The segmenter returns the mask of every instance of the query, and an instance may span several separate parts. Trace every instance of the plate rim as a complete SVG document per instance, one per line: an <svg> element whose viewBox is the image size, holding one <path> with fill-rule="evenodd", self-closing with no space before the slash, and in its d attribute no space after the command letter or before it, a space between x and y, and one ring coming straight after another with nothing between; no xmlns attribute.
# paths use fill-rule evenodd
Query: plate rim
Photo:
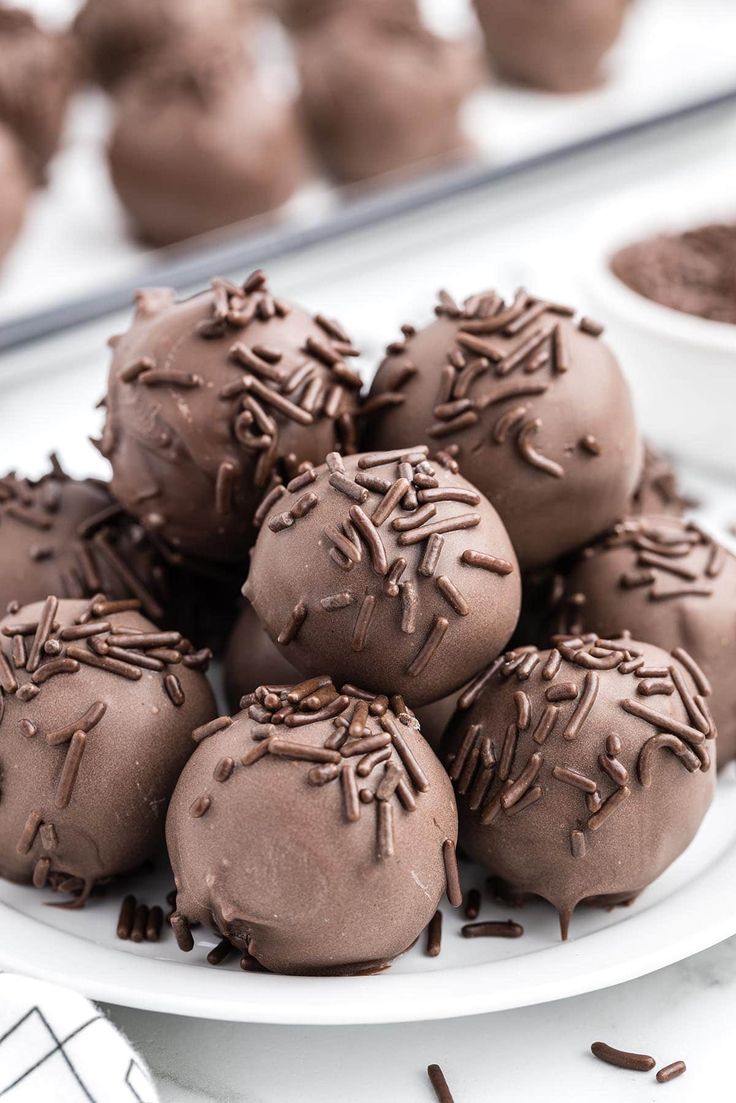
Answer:
<svg viewBox="0 0 736 1103"><path fill-rule="evenodd" d="M699 875L661 900L616 924L627 930L628 955L622 960L606 951L612 928L608 925L565 943L552 944L516 957L414 973L387 973L377 977L323 978L199 971L180 983L189 967L186 959L166 961L124 954L64 930L53 928L0 900L0 971L19 972L69 987L96 1001L148 1011L219 1021L296 1026L370 1025L438 1020L483 1014L546 1003L612 987L681 961L736 934L736 849L725 850ZM545 976L540 980L537 967L539 953L554 954ZM662 910L672 919L672 905L676 907L675 922L668 925L669 938L662 938ZM570 962L582 956L595 965L569 970ZM91 959L86 970L79 970L79 959ZM717 912L709 905L717 893Z"/></svg>

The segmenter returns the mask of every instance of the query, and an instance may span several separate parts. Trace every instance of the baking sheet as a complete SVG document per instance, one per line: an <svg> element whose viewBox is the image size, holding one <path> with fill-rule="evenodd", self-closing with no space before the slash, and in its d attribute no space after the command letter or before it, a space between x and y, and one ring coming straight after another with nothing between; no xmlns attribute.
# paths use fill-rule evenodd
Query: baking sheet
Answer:
<svg viewBox="0 0 736 1103"><path fill-rule="evenodd" d="M257 222L187 247L150 253L143 250L126 234L125 219L109 183L103 152L111 107L101 93L89 92L79 96L70 115L64 148L52 165L50 186L36 197L24 232L0 277L0 323L65 304L96 301L100 292L134 286L151 268L166 265L185 282L203 251L249 255L256 250L264 260L297 247L306 235L312 241L331 238L346 225L368 224L443 196L455 197L460 204L469 189L489 186L514 171L536 168L540 162L608 135L620 134L653 120L736 95L736 6L729 0L635 0L622 38L609 56L609 81L598 90L581 95L560 96L488 84L469 99L465 113L466 127L479 148L479 162L472 168L426 175L410 182L375 188L368 195L334 189L324 180L313 180L284 211L277 224ZM474 26L468 0L425 0L428 19L440 32L467 33ZM265 33L263 52L269 56L275 79L289 81L282 40L271 30ZM75 5L74 0L20 0L57 24Z"/></svg>

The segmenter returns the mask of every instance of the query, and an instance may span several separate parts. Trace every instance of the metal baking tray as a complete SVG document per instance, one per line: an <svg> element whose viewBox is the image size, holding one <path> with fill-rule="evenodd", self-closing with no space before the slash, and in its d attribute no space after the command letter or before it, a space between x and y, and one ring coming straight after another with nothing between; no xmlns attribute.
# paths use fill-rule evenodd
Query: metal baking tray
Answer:
<svg viewBox="0 0 736 1103"><path fill-rule="evenodd" d="M0 279L0 351L124 308L134 287L142 283L165 283L181 288L202 284L211 274L271 262L340 240L362 229L381 226L422 210L431 219L449 203L463 208L481 198L490 213L508 188L520 187L552 170L556 187L564 189L587 157L601 156L617 174L637 138L657 145L679 126L700 125L736 106L736 8L730 0L707 0L696 6L689 0L635 0L623 36L609 57L609 81L599 89L581 96L557 96L489 83L468 100L465 123L480 152L473 165L434 171L361 190L340 191L318 183L316 195L302 197L291 212L276 222L259 220L166 251L142 252L126 238L107 180L101 151L107 106L98 97L81 98L75 109L70 144L54 165L51 187L39 198L28 229ZM424 0L430 20L450 33L471 28L469 0ZM34 7L43 10L44 0L33 0Z"/></svg>

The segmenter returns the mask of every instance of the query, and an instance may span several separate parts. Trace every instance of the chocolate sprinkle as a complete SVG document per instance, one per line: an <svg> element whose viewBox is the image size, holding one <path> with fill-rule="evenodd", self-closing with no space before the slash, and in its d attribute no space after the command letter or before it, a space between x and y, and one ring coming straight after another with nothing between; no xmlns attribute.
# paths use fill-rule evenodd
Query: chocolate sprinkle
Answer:
<svg viewBox="0 0 736 1103"><path fill-rule="evenodd" d="M617 1049L602 1042L594 1042L591 1046L591 1053L600 1060L617 1067L632 1071L651 1071L657 1064L652 1056Z"/></svg>
<svg viewBox="0 0 736 1103"><path fill-rule="evenodd" d="M521 937L524 933L524 928L519 924L511 920L505 921L489 921L465 924L461 929L462 937L469 938L488 937L512 939Z"/></svg>

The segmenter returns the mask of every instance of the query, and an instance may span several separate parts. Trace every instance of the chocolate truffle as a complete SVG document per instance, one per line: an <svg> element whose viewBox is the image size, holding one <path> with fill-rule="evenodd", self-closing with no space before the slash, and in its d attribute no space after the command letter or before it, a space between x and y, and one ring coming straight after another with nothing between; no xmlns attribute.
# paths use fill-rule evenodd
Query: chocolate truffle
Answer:
<svg viewBox="0 0 736 1103"><path fill-rule="evenodd" d="M501 78L520 84L559 93L575 93L595 87L603 80L602 60L619 35L630 0L528 0L473 0L484 37L487 54L492 67Z"/></svg>
<svg viewBox="0 0 736 1103"><path fill-rule="evenodd" d="M14 131L27 151L29 164L40 175L58 146L73 82L73 72L68 41L64 37L50 34L40 28L31 14L16 8L0 7L0 120Z"/></svg>
<svg viewBox="0 0 736 1103"><path fill-rule="evenodd" d="M342 326L321 314L315 316L272 295L262 272L255 272L241 285L214 279L211 290L178 303L168 289L138 293L134 322L126 334L113 339L114 350L109 379L106 426L99 447L113 465L112 491L122 505L175 551L213 561L244 565L253 536L253 516L272 480L297 476L302 462L320 462L331 448L354 448L354 418L361 379L345 362L356 352Z"/></svg>
<svg viewBox="0 0 736 1103"><path fill-rule="evenodd" d="M641 470L642 453L629 390L615 357L600 339L601 327L584 317L575 323L573 310L519 291L508 306L494 291L471 296L460 306L445 292L440 292L435 321L419 330L405 325L401 339L391 344L375 378L366 407L365 448L380 449L399 447L413 439L454 452L466 477L491 500L503 520L524 570L546 565L597 535L623 515Z"/></svg>
<svg viewBox="0 0 736 1103"><path fill-rule="evenodd" d="M416 714L423 736L434 750L438 749L445 731L455 712L459 693L455 692L436 701L416 709Z"/></svg>
<svg viewBox="0 0 736 1103"><path fill-rule="evenodd" d="M50 471L38 480L21 479L13 472L0 479L0 610L13 600L25 605L53 593L65 598L90 597L102 590L109 599L138 598L144 614L159 624L170 609L170 571L157 549L138 522L126 515L111 495L106 483L95 479L70 479L53 456Z"/></svg>
<svg viewBox="0 0 736 1103"><path fill-rule="evenodd" d="M713 688L713 713L719 729L718 761L720 767L736 756L736 682L733 676L733 658L736 651L736 558L694 523L677 518L651 515L625 520L604 537L583 551L566 574L564 591L558 606L560 628L608 633L626 629L664 648L684 647L702 669Z"/></svg>
<svg viewBox="0 0 736 1103"><path fill-rule="evenodd" d="M634 291L656 303L684 313L723 323L736 324L736 224L710 224L684 233L664 234L620 249L611 260L611 269L618 278Z"/></svg>
<svg viewBox="0 0 736 1103"><path fill-rule="evenodd" d="M246 5L238 0L150 0L87 0L74 22L74 31L91 76L104 87L113 89L132 73L145 68L163 52L175 52L191 42L200 42L204 47L216 50L222 42L237 36L242 29Z"/></svg>
<svg viewBox="0 0 736 1103"><path fill-rule="evenodd" d="M667 457L645 440L643 467L639 482L633 494L626 515L643 515L650 514L680 516L689 509L693 508L696 502L682 494L676 470Z"/></svg>
<svg viewBox="0 0 736 1103"><path fill-rule="evenodd" d="M239 708L241 698L263 684L291 684L300 680L299 672L288 660L284 651L275 644L261 626L252 607L247 602L239 615L228 640L224 658L224 673L227 698L229 706L235 713ZM434 749L439 745L441 736L455 708L455 694L416 710L422 734Z"/></svg>
<svg viewBox="0 0 736 1103"><path fill-rule="evenodd" d="M302 108L307 128L324 169L336 180L347 184L422 165L432 168L437 162L468 155L472 149L460 125L459 109L472 84L467 46L439 39L412 17L407 18L391 11L339 11L327 22L300 36L297 44L302 83Z"/></svg>
<svg viewBox="0 0 736 1103"><path fill-rule="evenodd" d="M177 783L167 818L167 841L177 889L176 910L170 921L181 949L192 950L191 922L208 924L251 960L276 973L344 974L380 971L412 945L432 917L446 888L452 904L460 903L455 854L457 815L450 782L403 702L352 690L339 695L328 677L318 677L292 687L261 687L233 720L223 716L194 734L201 742Z"/></svg>
<svg viewBox="0 0 736 1103"><path fill-rule="evenodd" d="M532 643L540 647L548 647L552 634L560 628L559 605L565 589L565 574L577 552L548 567L527 572L522 575L522 605L518 624L511 641L510 648ZM626 510L626 516L654 513L678 516L695 505L694 501L681 495L675 470L666 458L645 440L643 466L639 481Z"/></svg>
<svg viewBox="0 0 736 1103"><path fill-rule="evenodd" d="M0 804L0 877L72 893L71 906L81 906L96 882L133 870L154 853L161 839L166 805L181 770L193 748L192 729L213 718L214 699L202 670L207 660L176 632L161 632L135 610L136 601L109 601L99 594L90 601L48 599L15 609L0 622L0 742L2 746L3 789Z"/></svg>
<svg viewBox="0 0 736 1103"><path fill-rule="evenodd" d="M459 688L498 654L508 640L518 618L520 598L519 568L509 537L491 504L460 474L452 458L441 454L429 461L427 447L403 447L397 451L345 457L330 453L326 465L299 476L272 504L259 533L244 591L266 630L295 666L308 675L329 668L338 685L350 681L380 693L382 685L392 693L401 693L412 708L435 701Z"/></svg>
<svg viewBox="0 0 736 1103"><path fill-rule="evenodd" d="M363 15L393 16L395 21L411 19L418 23L420 18L416 0L270 0L270 4L290 30L296 33L322 25L337 13L359 13Z"/></svg>
<svg viewBox="0 0 736 1103"><path fill-rule="evenodd" d="M113 184L130 217L134 231L143 240L156 246L166 245L274 210L290 198L302 179L305 162L293 104L272 98L250 71L238 49L225 56L222 49L214 55L197 45L192 51L170 55L142 73L128 79L117 100L117 116L108 151Z"/></svg>
<svg viewBox="0 0 736 1103"><path fill-rule="evenodd" d="M707 684L696 663L682 650L668 651L627 638L607 640L593 636L560 638L554 650L519 649L498 660L468 692L443 744L443 759L455 784L460 820L460 841L464 850L492 873L495 883L507 897L541 896L559 911L562 937L566 939L571 912L582 902L606 907L631 901L681 854L693 838L714 794L715 770L710 768L715 729L706 700Z"/></svg>
<svg viewBox="0 0 736 1103"><path fill-rule="evenodd" d="M238 711L242 697L253 692L261 685L292 685L300 680L300 674L282 651L272 641L260 624L252 607L247 602L238 616L227 642L224 659L224 672L227 702L233 713Z"/></svg>
<svg viewBox="0 0 736 1103"><path fill-rule="evenodd" d="M0 262L12 246L21 228L32 190L32 183L21 150L20 144L11 132L0 123Z"/></svg>

